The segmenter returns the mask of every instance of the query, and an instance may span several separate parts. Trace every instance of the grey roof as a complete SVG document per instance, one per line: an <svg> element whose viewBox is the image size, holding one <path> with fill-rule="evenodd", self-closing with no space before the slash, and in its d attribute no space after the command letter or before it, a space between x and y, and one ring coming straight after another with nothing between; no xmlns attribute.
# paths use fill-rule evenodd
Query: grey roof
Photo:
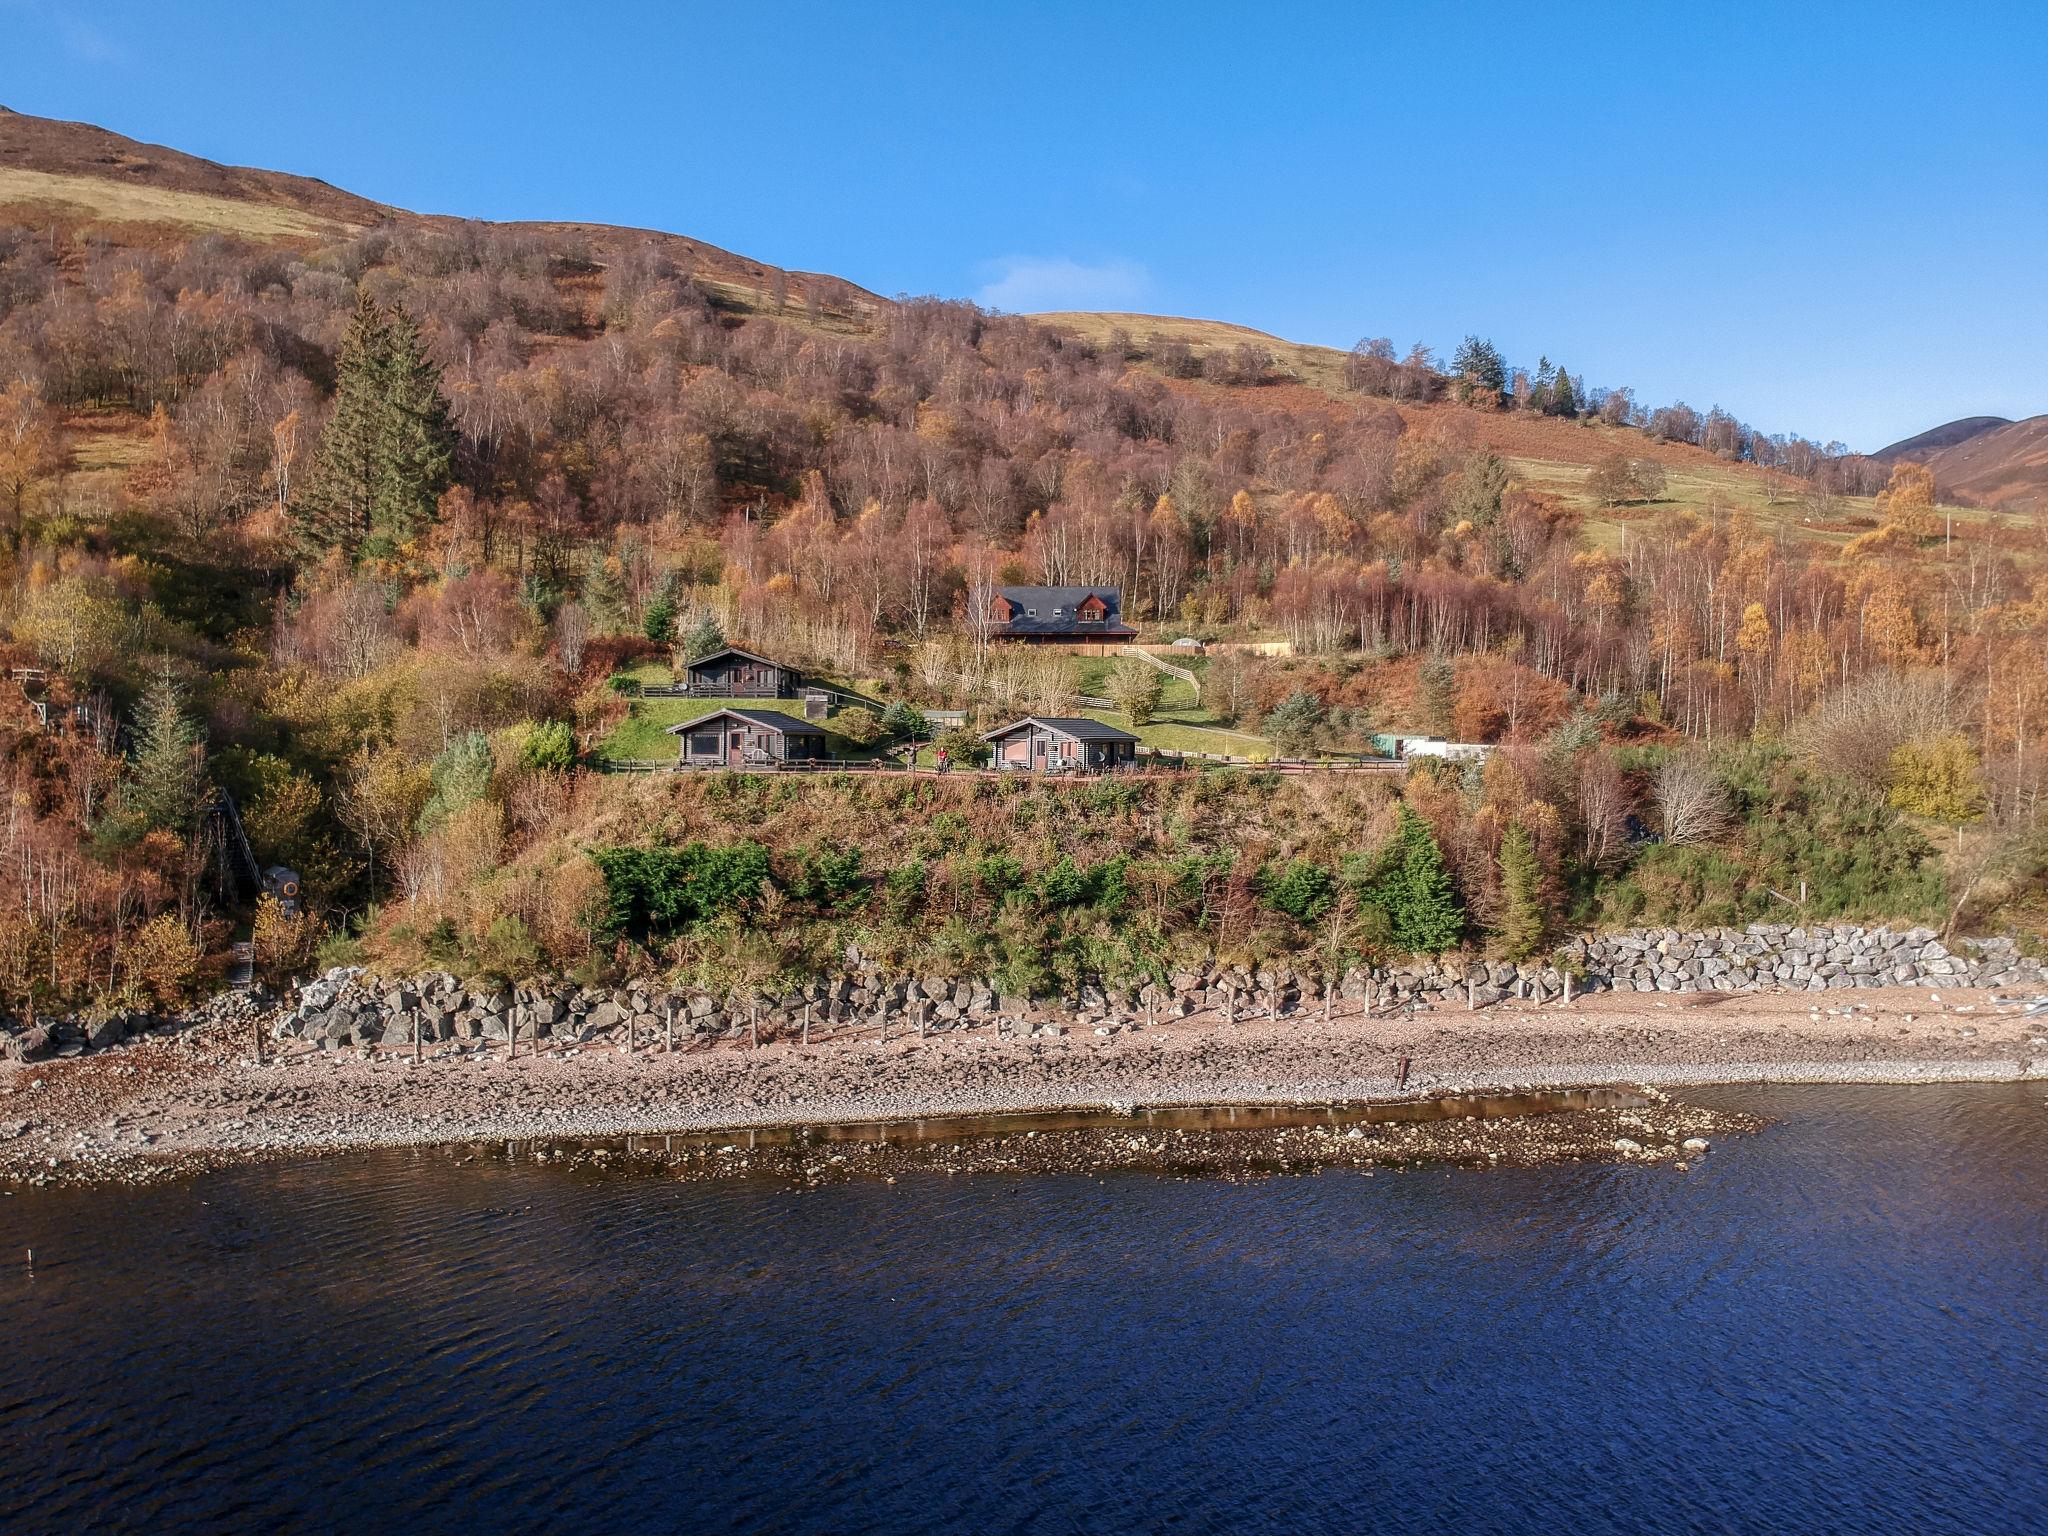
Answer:
<svg viewBox="0 0 2048 1536"><path fill-rule="evenodd" d="M1121 591L1115 587L1059 586L1003 586L996 590L1018 610L1002 629L1007 634L1137 633L1121 620ZM1102 599L1108 612L1100 624L1081 625L1073 612L1089 595ZM1038 617L1028 617L1025 611L1034 606L1039 610ZM1062 610L1058 618L1053 617L1054 608Z"/></svg>
<svg viewBox="0 0 2048 1536"><path fill-rule="evenodd" d="M1035 725L1082 742L1112 743L1138 743L1140 738L1133 734L1095 720L1083 717L1045 717L1029 716L986 734L980 739L990 741L1010 734L1024 727Z"/></svg>
<svg viewBox="0 0 2048 1536"><path fill-rule="evenodd" d="M792 672L796 669L773 659L736 647L728 646L686 663L686 670L704 665L732 656L740 657Z"/></svg>
<svg viewBox="0 0 2048 1536"><path fill-rule="evenodd" d="M689 721L666 728L667 734L680 734L703 726L714 720L726 717L737 718L755 726L785 735L805 735L824 736L827 732L820 726L784 713L740 708L721 708Z"/></svg>

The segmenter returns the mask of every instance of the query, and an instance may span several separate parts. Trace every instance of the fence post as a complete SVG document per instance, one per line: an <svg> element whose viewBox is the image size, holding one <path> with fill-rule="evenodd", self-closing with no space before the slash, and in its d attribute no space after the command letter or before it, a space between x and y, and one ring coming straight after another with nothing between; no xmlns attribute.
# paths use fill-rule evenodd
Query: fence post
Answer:
<svg viewBox="0 0 2048 1536"><path fill-rule="evenodd" d="M808 1048L809 1041L811 1010L811 1004L807 1002L803 1006L802 1029L802 1044Z"/></svg>
<svg viewBox="0 0 2048 1536"><path fill-rule="evenodd" d="M421 1058L421 1012L416 1009L413 1014L412 1027L412 1053L413 1061L417 1064Z"/></svg>
<svg viewBox="0 0 2048 1536"><path fill-rule="evenodd" d="M665 1015L665 1054L673 1054L673 1034L675 1007L674 1001L672 997L666 1001Z"/></svg>
<svg viewBox="0 0 2048 1536"><path fill-rule="evenodd" d="M1468 977L1467 983L1468 1005L1468 1012L1476 1011L1476 984Z"/></svg>
<svg viewBox="0 0 2048 1536"><path fill-rule="evenodd" d="M751 1049L759 1050L758 1012L758 999L750 1001L750 1031Z"/></svg>
<svg viewBox="0 0 2048 1536"><path fill-rule="evenodd" d="M1572 1002L1573 988L1573 977L1571 972L1567 970L1564 974L1563 983L1562 1003L1568 1007Z"/></svg>

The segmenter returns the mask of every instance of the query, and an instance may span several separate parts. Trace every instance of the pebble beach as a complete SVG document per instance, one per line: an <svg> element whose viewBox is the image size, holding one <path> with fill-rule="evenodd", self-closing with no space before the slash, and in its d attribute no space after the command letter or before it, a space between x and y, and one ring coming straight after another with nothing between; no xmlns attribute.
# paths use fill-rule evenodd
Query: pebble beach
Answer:
<svg viewBox="0 0 2048 1536"><path fill-rule="evenodd" d="M1604 1085L1674 1089L1714 1083L1996 1081L2048 1076L2048 1024L1992 991L1892 989L1841 1001L1841 994L1603 995L1541 1006L1508 1002L1471 1012L1456 1007L1228 1021L1210 1013L1155 1023L1043 1024L1029 1037L985 1031L883 1037L871 1025L801 1042L693 1041L672 1051L601 1044L509 1054L504 1043L446 1043L415 1061L407 1050L331 1053L292 1043L254 1059L250 1032L218 1025L138 1038L113 1050L68 1060L0 1066L0 1178L14 1183L149 1179L237 1161L372 1147L626 1135L1107 1107L1331 1103Z"/></svg>

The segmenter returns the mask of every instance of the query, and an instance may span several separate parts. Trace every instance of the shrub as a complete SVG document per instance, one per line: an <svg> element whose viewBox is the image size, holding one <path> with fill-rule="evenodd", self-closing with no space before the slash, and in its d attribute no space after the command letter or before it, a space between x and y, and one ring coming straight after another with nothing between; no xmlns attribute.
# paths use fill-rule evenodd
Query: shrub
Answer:
<svg viewBox="0 0 2048 1536"><path fill-rule="evenodd" d="M612 848L592 850L592 857L604 878L607 898L597 921L601 938L629 936L643 941L682 930L719 917L743 912L754 906L770 876L769 853L763 845L748 840L717 849L696 842L680 848Z"/></svg>
<svg viewBox="0 0 2048 1536"><path fill-rule="evenodd" d="M197 976L202 953L181 917L174 911L165 911L146 924L129 940L125 956L129 990L137 999L166 1009L175 1007L187 1000Z"/></svg>
<svg viewBox="0 0 2048 1536"><path fill-rule="evenodd" d="M884 730L884 721L871 710L864 707L856 706L841 710L832 720L832 728L837 734L858 746L870 745L880 739Z"/></svg>
<svg viewBox="0 0 2048 1536"><path fill-rule="evenodd" d="M1336 897L1336 881L1328 870L1309 861L1297 859L1290 862L1266 883L1265 896L1268 905L1302 923L1312 923L1329 910Z"/></svg>
<svg viewBox="0 0 2048 1536"><path fill-rule="evenodd" d="M1163 697L1163 675L1151 665L1135 657L1123 657L1113 668L1106 686L1106 694L1127 716L1135 728L1150 723Z"/></svg>

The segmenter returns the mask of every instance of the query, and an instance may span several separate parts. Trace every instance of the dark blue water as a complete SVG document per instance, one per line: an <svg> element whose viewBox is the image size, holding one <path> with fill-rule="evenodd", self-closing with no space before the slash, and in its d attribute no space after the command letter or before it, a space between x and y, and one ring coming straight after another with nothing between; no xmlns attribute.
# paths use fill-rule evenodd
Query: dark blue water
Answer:
<svg viewBox="0 0 2048 1536"><path fill-rule="evenodd" d="M0 1530L39 1531L1438 1531L2021 1532L2048 1529L2048 1113L2032 1087L1741 1090L1696 1096L1780 1117L1762 1136L1723 1144L1692 1174L1638 1167L1355 1173L1231 1183L1150 1176L921 1176L800 1191L765 1180L706 1184L405 1153L246 1169L145 1190L31 1191L0 1199L6 1342L0 1357Z"/></svg>

